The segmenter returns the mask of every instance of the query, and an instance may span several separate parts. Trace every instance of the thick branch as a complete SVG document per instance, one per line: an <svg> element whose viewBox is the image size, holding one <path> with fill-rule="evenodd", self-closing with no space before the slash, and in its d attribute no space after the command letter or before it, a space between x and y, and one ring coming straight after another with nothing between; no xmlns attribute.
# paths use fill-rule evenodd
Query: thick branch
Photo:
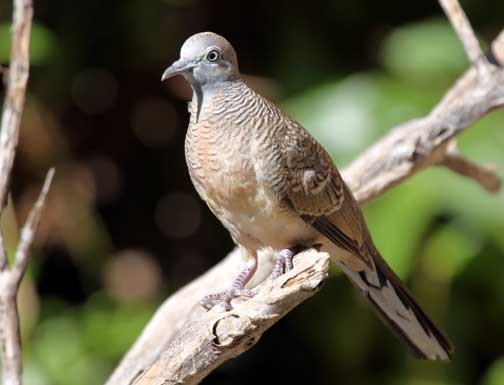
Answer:
<svg viewBox="0 0 504 385"><path fill-rule="evenodd" d="M215 267L174 294L163 304L108 381L106 385L196 383L217 365L249 348L243 341L252 339L252 345L270 325L284 314L272 319L264 319L258 314L251 318L249 312L262 312L267 315L272 315L256 302L250 302L254 307L238 306L230 313L218 316L212 312L204 314L198 306L198 302L204 294L220 290L238 270L240 260L236 249ZM344 170L342 174L361 204L374 199L406 178L431 165L444 164L462 174L468 174L462 168L453 166L453 153L447 150L448 143L465 129L493 109L504 106L504 70L485 62L488 71L486 76L479 76L475 68L469 69L453 86L428 116L408 122L397 127L361 155ZM294 304L298 304L301 291L282 292L282 284L279 280L263 282L259 287L260 293L276 292L285 295L284 301ZM271 272L271 252L259 256L259 269L256 275L257 280L263 278ZM226 320L226 335L230 335L230 347L217 344L222 338L215 327L221 319ZM504 44L494 44L496 57L504 57ZM473 43L469 43L470 59L480 60ZM292 274L299 274L301 268L298 261ZM262 303L269 303L270 297L260 297ZM444 1L445 5L453 5L454 1ZM317 258L322 254L315 254L309 258ZM482 183L481 178L472 177Z"/></svg>
<svg viewBox="0 0 504 385"><path fill-rule="evenodd" d="M343 176L356 196L360 203L368 202L402 181L429 166L442 163L445 156L446 146L453 138L490 111L504 105L504 71L492 65L488 76L482 77L478 76L474 68L470 69L460 78L428 116L410 121L395 128L387 135L363 153L342 172Z"/></svg>
<svg viewBox="0 0 504 385"><path fill-rule="evenodd" d="M488 63L488 71L486 76L479 76L475 68L471 68L460 78L426 117L412 120L397 127L363 153L341 173L361 204L371 200L417 172L431 165L451 163L445 161L447 144L457 135L492 110L504 106L504 69ZM493 45L495 57L504 57L504 41L495 41ZM498 37L502 40L504 30ZM495 173L492 178L499 180ZM491 169L486 172L492 173Z"/></svg>
<svg viewBox="0 0 504 385"><path fill-rule="evenodd" d="M214 369L227 360L240 354L255 345L264 331L270 327L301 302L315 294L328 274L329 256L325 253L319 253L313 248L297 256L295 269L273 281L269 280L260 285L256 296L249 300L235 305L234 311L226 312L209 311L200 313L198 317L184 326L183 331L175 337L157 362L134 383L139 385L170 384L197 384Z"/></svg>

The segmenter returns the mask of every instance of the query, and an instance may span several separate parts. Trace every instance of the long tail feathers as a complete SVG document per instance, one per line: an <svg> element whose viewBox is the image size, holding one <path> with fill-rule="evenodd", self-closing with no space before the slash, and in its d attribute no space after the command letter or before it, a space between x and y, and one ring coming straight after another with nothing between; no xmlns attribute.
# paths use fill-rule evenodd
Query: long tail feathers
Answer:
<svg viewBox="0 0 504 385"><path fill-rule="evenodd" d="M348 267L343 262L338 262L338 264L354 285L358 287L366 298L373 306L380 317L411 349L416 358L433 360L437 359L450 360L453 349L452 345L442 333L422 310L399 279L377 252L374 252L375 271L368 269L358 272Z"/></svg>

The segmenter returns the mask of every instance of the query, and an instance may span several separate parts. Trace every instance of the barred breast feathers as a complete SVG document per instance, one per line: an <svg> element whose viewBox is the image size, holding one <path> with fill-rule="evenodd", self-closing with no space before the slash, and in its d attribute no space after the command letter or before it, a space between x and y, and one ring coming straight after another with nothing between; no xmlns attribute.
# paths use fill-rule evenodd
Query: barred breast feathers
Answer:
<svg viewBox="0 0 504 385"><path fill-rule="evenodd" d="M211 124L219 127L215 135L223 135L227 140L238 140L242 146L248 145L256 147L246 151L259 156L257 167L267 165L267 169L256 170L259 177L263 177L281 200L285 201L301 215L319 216L331 214L341 207L344 197L341 178L329 155L315 139L299 124L265 98L256 93L241 81L233 82L212 97L212 109L206 112L204 106L201 119L208 119ZM194 102L190 105L191 118L190 127L194 122Z"/></svg>

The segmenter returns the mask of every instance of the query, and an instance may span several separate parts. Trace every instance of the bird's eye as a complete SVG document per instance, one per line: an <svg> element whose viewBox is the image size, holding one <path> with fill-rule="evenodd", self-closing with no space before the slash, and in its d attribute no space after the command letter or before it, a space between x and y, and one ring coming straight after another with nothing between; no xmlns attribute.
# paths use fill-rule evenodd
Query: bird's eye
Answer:
<svg viewBox="0 0 504 385"><path fill-rule="evenodd" d="M216 50L212 50L208 52L206 58L209 62L216 62L219 58L219 52Z"/></svg>

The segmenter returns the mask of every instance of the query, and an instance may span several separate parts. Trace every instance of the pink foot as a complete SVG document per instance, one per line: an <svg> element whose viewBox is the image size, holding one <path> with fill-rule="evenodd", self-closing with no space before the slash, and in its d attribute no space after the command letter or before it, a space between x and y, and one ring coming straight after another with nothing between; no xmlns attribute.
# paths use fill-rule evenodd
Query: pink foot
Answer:
<svg viewBox="0 0 504 385"><path fill-rule="evenodd" d="M278 252L277 257L272 273L272 278L274 279L289 271L293 269L293 260L294 256L310 247L300 245L296 245L287 249L283 249ZM311 246L319 250L322 244L316 244Z"/></svg>
<svg viewBox="0 0 504 385"><path fill-rule="evenodd" d="M289 271L293 269L293 258L295 254L292 249L284 249L279 251L277 257L272 274L272 278L274 279Z"/></svg>
<svg viewBox="0 0 504 385"><path fill-rule="evenodd" d="M256 294L252 291L244 288L248 282L249 282L255 271L257 266L257 262L255 258L249 261L247 265L233 282L230 288L221 292L208 295L203 298L200 302L201 306L208 310L217 305L221 306L227 311L232 309L231 301L238 297L244 297L251 298Z"/></svg>

